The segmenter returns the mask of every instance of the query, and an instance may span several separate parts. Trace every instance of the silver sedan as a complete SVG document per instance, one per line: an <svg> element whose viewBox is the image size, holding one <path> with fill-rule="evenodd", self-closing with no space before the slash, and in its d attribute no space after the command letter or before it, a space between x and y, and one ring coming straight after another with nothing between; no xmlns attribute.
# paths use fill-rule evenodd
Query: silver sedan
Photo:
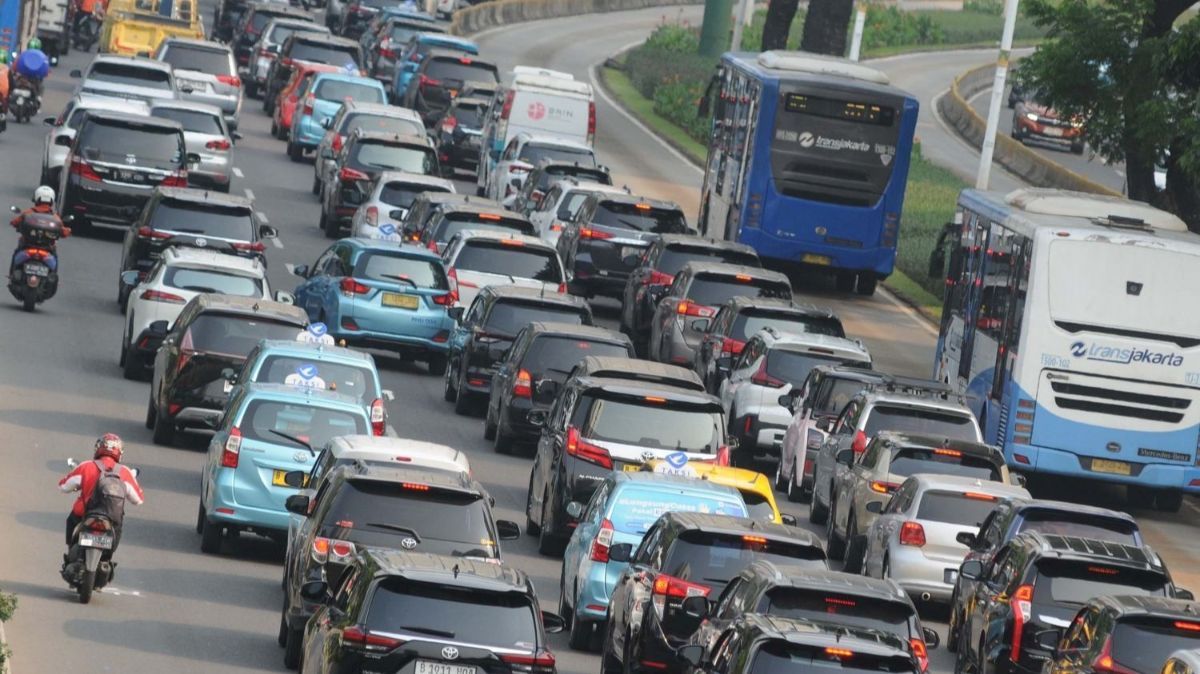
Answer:
<svg viewBox="0 0 1200 674"><path fill-rule="evenodd" d="M906 478L868 530L863 571L866 576L894 579L914 600L945 602L950 601L958 570L969 548L957 539L963 532L974 534L1000 498L1017 496L1029 499L1029 493L1020 486L956 476L921 473Z"/></svg>

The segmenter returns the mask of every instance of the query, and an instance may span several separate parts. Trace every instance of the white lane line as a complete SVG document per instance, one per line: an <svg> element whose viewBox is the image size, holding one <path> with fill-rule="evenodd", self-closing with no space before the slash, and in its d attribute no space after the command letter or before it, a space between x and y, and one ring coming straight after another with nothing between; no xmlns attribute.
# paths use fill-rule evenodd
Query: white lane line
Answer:
<svg viewBox="0 0 1200 674"><path fill-rule="evenodd" d="M271 239L273 245L278 249L283 249L284 245L279 237Z"/></svg>
<svg viewBox="0 0 1200 674"><path fill-rule="evenodd" d="M244 191L245 195L249 200L253 201L255 200L255 196L253 192L250 188L245 188Z"/></svg>
<svg viewBox="0 0 1200 674"><path fill-rule="evenodd" d="M235 176L239 178L244 178L244 174L240 168L235 166L232 170Z"/></svg>
<svg viewBox="0 0 1200 674"><path fill-rule="evenodd" d="M939 337L939 330L940 326L936 327L932 319L919 312L909 305L896 297L893 293L881 285L878 289L877 293L899 308L902 311L914 319L914 322L921 326L925 331L935 337Z"/></svg>
<svg viewBox="0 0 1200 674"><path fill-rule="evenodd" d="M256 212L257 217L261 220L263 224L269 224L269 220L266 214L260 210Z"/></svg>
<svg viewBox="0 0 1200 674"><path fill-rule="evenodd" d="M295 265L292 263L285 263L284 265L289 274L294 274Z"/></svg>

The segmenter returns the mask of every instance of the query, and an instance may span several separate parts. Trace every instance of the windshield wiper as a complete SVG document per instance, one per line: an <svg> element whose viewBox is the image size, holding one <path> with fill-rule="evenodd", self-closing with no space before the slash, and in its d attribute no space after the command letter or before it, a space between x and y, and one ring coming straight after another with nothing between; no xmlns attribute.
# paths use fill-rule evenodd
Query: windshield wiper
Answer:
<svg viewBox="0 0 1200 674"><path fill-rule="evenodd" d="M202 286L185 285L181 289L202 293L217 293L218 291L213 288Z"/></svg>
<svg viewBox="0 0 1200 674"><path fill-rule="evenodd" d="M415 529L406 526L384 523L367 523L366 526L380 528L409 534L420 543L422 539Z"/></svg>
<svg viewBox="0 0 1200 674"><path fill-rule="evenodd" d="M637 223L623 219L618 218L618 222L625 225L630 228L640 232L643 231L641 225Z"/></svg>
<svg viewBox="0 0 1200 674"><path fill-rule="evenodd" d="M308 450L312 456L316 456L316 453L310 443L303 440L296 436L272 429L268 431L277 436L287 439L308 449Z"/></svg>
<svg viewBox="0 0 1200 674"><path fill-rule="evenodd" d="M406 277L400 275L384 274L380 274L384 278L406 282L414 288L418 287L416 283L410 279Z"/></svg>
<svg viewBox="0 0 1200 674"><path fill-rule="evenodd" d="M420 626L406 625L400 625L399 629L412 632L447 638L455 638L456 633L450 631Z"/></svg>

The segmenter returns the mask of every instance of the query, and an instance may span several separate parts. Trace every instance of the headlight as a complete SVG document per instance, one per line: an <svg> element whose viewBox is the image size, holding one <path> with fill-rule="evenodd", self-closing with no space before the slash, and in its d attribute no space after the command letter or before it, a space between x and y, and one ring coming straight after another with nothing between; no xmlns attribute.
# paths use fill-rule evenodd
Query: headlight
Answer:
<svg viewBox="0 0 1200 674"><path fill-rule="evenodd" d="M1084 126L1084 122L1081 120L1071 120L1070 124L1073 128L1078 129L1082 128Z"/></svg>
<svg viewBox="0 0 1200 674"><path fill-rule="evenodd" d="M1025 116L1028 120L1035 122L1039 121L1039 117L1037 114L1033 113L1026 113Z"/></svg>

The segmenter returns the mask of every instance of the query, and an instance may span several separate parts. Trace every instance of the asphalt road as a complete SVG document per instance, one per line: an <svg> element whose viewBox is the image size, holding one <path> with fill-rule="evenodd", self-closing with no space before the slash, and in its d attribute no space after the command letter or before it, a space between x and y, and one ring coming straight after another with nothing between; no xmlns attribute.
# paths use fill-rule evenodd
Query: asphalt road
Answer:
<svg viewBox="0 0 1200 674"><path fill-rule="evenodd" d="M123 380L117 367L121 322L115 301L119 238L114 235L70 238L60 245L62 284L58 295L30 316L5 294L0 299L0 431L4 486L0 494L0 589L19 594L21 606L7 630L19 674L98 671L189 672L282 671L282 654L275 644L280 604L281 552L263 539L243 536L220 558L201 554L194 528L204 439L195 437L187 448L154 447L143 424L148 385ZM129 512L116 580L88 606L80 606L58 576L65 514L72 500L54 488L68 457L85 457L97 435L111 430L126 438L128 462L141 468L148 504ZM308 191L312 166L289 162L255 102L248 101L243 113L237 163L242 175L233 188L253 194L259 208L281 232L281 247L269 247L270 279L277 289L295 286L284 265L312 262L328 243L316 228L318 205ZM521 521L530 460L493 454L482 438L482 422L456 416L440 396L441 381L414 367L377 353L385 386L397 394L388 411L400 435L448 444L469 451L474 469L497 499L496 516ZM484 52L505 67L520 63L553 67L587 77L593 64L647 34L667 13L658 9L557 20L515 27L480 37ZM677 200L694 214L700 175L602 98L598 99L598 147L603 161L635 191ZM802 289L806 299L836 308L850 333L864 338L882 369L920 375L931 369L934 330L884 294L871 299L836 297L820 287ZM966 62L922 56L881 62L899 83L920 95L925 111L920 132L931 156L952 156L967 166L971 156L931 120L929 101ZM36 181L44 127L11 124L0 140L0 205L26 205ZM1190 502L1179 516L1148 514L1141 519L1155 546L1164 553L1184 584L1199 587L1188 567L1198 556L1200 544L1187 520L1197 515ZM505 545L505 558L534 577L545 609L557 605L558 561L538 556L531 538ZM48 81L45 115L59 112L73 84L64 74L85 62L74 52ZM599 658L570 651L561 636L551 639L563 674L597 673ZM935 672L951 671L950 654L943 647L932 652ZM612 325L615 304L598 305L598 316ZM682 14L694 22L699 8L688 8ZM805 509L789 507L805 523Z"/></svg>

